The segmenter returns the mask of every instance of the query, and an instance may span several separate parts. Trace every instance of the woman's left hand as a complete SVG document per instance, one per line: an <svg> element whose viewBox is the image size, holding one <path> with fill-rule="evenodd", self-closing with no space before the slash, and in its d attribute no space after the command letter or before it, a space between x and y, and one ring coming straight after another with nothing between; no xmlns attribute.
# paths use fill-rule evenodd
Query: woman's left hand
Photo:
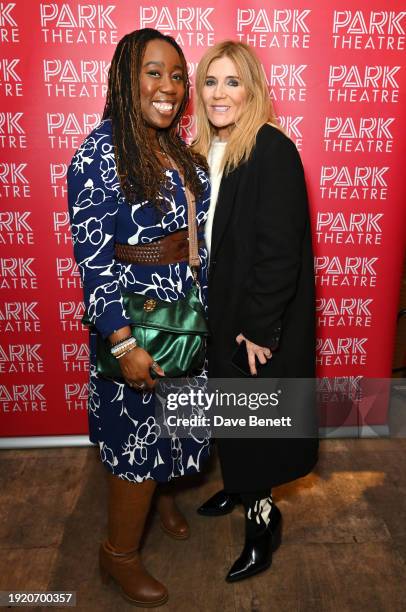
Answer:
<svg viewBox="0 0 406 612"><path fill-rule="evenodd" d="M247 339L240 333L236 338L236 342L239 344L245 340L247 353L248 362L250 369L251 375L255 376L257 375L256 362L256 358L258 359L259 363L263 365L267 363L267 360L272 357L272 353L270 349L266 347L262 347L252 342Z"/></svg>

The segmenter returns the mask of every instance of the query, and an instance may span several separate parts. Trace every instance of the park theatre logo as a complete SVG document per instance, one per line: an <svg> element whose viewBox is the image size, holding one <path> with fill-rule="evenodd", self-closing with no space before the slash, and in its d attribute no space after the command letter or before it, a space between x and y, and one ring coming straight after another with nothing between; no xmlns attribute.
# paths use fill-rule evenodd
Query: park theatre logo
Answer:
<svg viewBox="0 0 406 612"><path fill-rule="evenodd" d="M35 269L36 258L10 257L12 258L0 258L0 289L12 289L23 290L38 289L37 275Z"/></svg>
<svg viewBox="0 0 406 612"><path fill-rule="evenodd" d="M399 94L400 88L398 80L401 66L375 65L366 65L361 66L340 64L340 65L329 65L328 88L329 101L337 103L343 102L354 103L395 103L399 102Z"/></svg>
<svg viewBox="0 0 406 612"><path fill-rule="evenodd" d="M34 245L34 234L31 226L29 222L31 211L24 211L20 212L16 211L5 211L0 213L0 245Z"/></svg>
<svg viewBox="0 0 406 612"><path fill-rule="evenodd" d="M308 67L306 64L278 64L270 63L268 67L264 67L265 76L270 96L274 101L297 102L306 102L307 86L305 79L305 73Z"/></svg>
<svg viewBox="0 0 406 612"><path fill-rule="evenodd" d="M95 98L100 97L105 98L107 91L107 84L109 65L108 61L96 59L69 59L49 58L43 60L43 68L44 86L49 97L69 98Z"/></svg>
<svg viewBox="0 0 406 612"><path fill-rule="evenodd" d="M262 8L258 9L250 8L237 9L237 19L236 36L238 40L256 48L295 48L300 49L309 48L310 44L310 32L308 21L311 10L305 9L270 9Z"/></svg>
<svg viewBox="0 0 406 612"><path fill-rule="evenodd" d="M87 409L88 387L88 383L79 383L75 382L73 383L66 383L64 387L65 395L65 401L68 411L79 411Z"/></svg>
<svg viewBox="0 0 406 612"><path fill-rule="evenodd" d="M304 118L303 116L295 116L283 115L278 117L278 122L282 128L295 143L298 150L301 151L303 145L302 122Z"/></svg>
<svg viewBox="0 0 406 612"><path fill-rule="evenodd" d="M6 97L22 97L24 94L23 83L20 74L20 58L0 58L0 94L2 93Z"/></svg>
<svg viewBox="0 0 406 612"><path fill-rule="evenodd" d="M38 302L4 302L0 307L0 332L16 334L22 332L41 332L41 323L39 315L37 311Z"/></svg>
<svg viewBox="0 0 406 612"><path fill-rule="evenodd" d="M75 261L72 257L68 257L64 258L56 258L57 278L60 289L78 289L82 288L79 270L77 265Z"/></svg>
<svg viewBox="0 0 406 612"><path fill-rule="evenodd" d="M21 382L18 384L8 385L0 385L0 406L3 413L26 413L47 412L47 407L46 398L43 393L45 384L25 384Z"/></svg>
<svg viewBox="0 0 406 612"><path fill-rule="evenodd" d="M12 149L23 149L27 148L26 131L22 124L24 113L22 112L0 112L0 147Z"/></svg>
<svg viewBox="0 0 406 612"><path fill-rule="evenodd" d="M82 142L83 138L89 134L94 128L98 126L101 120L101 113L81 113L75 114L74 112L66 113L60 112L58 113L47 113L46 117L47 121L47 126L48 138L51 149L78 149Z"/></svg>
<svg viewBox="0 0 406 612"><path fill-rule="evenodd" d="M343 287L376 287L377 274L376 269L376 263L380 259L376 257L345 256L314 256L315 282L316 286Z"/></svg>
<svg viewBox="0 0 406 612"><path fill-rule="evenodd" d="M62 163L58 164L50 163L49 167L50 171L50 184L52 192L53 197L57 199L61 199L65 200L67 193L67 188L66 179L67 171L68 167L66 163Z"/></svg>
<svg viewBox="0 0 406 612"><path fill-rule="evenodd" d="M316 363L320 366L344 366L349 365L353 366L366 365L368 352L366 345L368 341L367 337L357 338L359 337L340 337L338 338L319 338L316 342Z"/></svg>
<svg viewBox="0 0 406 612"><path fill-rule="evenodd" d="M381 117L359 117L361 118L332 116L325 118L324 135L324 145L325 151L345 153L352 153L356 152L367 153L392 153L394 138L391 129L395 121L394 117L383 118Z"/></svg>
<svg viewBox="0 0 406 612"><path fill-rule="evenodd" d="M48 44L52 43L66 45L104 45L108 44L113 45L118 43L117 27L113 19L113 13L116 9L116 5L105 5L96 3L90 4L84 4L80 3L75 6L67 3L60 4L54 3L40 3L40 16L41 30L44 42Z"/></svg>
<svg viewBox="0 0 406 612"><path fill-rule="evenodd" d="M10 3L0 2L0 43L20 43L20 34L18 24L16 20L15 12L16 4L15 2Z"/></svg>
<svg viewBox="0 0 406 612"><path fill-rule="evenodd" d="M75 301L69 301L59 302L59 316L61 327L64 332L79 331L84 331L86 328L82 325L81 321L83 316L85 312L85 308L83 302Z"/></svg>
<svg viewBox="0 0 406 612"><path fill-rule="evenodd" d="M89 347L87 343L65 343L61 345L62 357L65 372L89 372Z"/></svg>
<svg viewBox="0 0 406 612"><path fill-rule="evenodd" d="M320 186L321 196L324 199L365 200L386 200L388 193L388 186L386 174L390 170L389 166L357 166L353 167L345 166L321 166Z"/></svg>
<svg viewBox="0 0 406 612"><path fill-rule="evenodd" d="M333 20L333 45L335 49L358 50L384 50L403 51L405 48L405 40L404 19L406 15L406 11L394 12L396 11L382 11L345 10L341 11L334 11Z"/></svg>
<svg viewBox="0 0 406 612"><path fill-rule="evenodd" d="M29 180L27 179L26 172L28 165L27 163L4 162L0 162L0 197L13 198L29 198L31 197Z"/></svg>
<svg viewBox="0 0 406 612"><path fill-rule="evenodd" d="M72 237L70 227L69 215L67 211L58 212L53 212L53 226L55 238L58 245L63 245L67 244L72 245Z"/></svg>
<svg viewBox="0 0 406 612"><path fill-rule="evenodd" d="M317 216L315 236L318 244L332 244L369 245L376 246L382 244L382 220L385 213L357 212L346 212L318 211Z"/></svg>
<svg viewBox="0 0 406 612"><path fill-rule="evenodd" d="M320 327L362 327L371 327L372 315L370 307L373 302L373 298L361 298L357 297L339 298L328 298L325 297L316 299L316 305L317 325Z"/></svg>
<svg viewBox="0 0 406 612"><path fill-rule="evenodd" d="M159 30L164 33L173 36L178 44L182 47L207 47L215 45L214 34L214 26L212 21L213 15L215 9L211 7L163 6L149 5L139 7L139 28L153 28Z"/></svg>
<svg viewBox="0 0 406 612"><path fill-rule="evenodd" d="M7 374L32 373L43 373L44 369L43 358L41 354L42 344L25 344L13 343L11 344L4 344L0 345L0 373Z"/></svg>

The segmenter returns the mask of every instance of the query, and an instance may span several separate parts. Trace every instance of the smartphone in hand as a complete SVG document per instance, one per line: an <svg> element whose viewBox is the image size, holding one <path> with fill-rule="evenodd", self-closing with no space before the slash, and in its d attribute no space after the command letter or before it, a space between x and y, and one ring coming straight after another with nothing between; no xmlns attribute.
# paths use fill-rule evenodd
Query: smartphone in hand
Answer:
<svg viewBox="0 0 406 612"><path fill-rule="evenodd" d="M246 376L252 376L249 365L246 344L243 340L238 346L235 351L232 357L231 362L234 367ZM257 370L262 364L260 364L259 360L255 357L256 366Z"/></svg>

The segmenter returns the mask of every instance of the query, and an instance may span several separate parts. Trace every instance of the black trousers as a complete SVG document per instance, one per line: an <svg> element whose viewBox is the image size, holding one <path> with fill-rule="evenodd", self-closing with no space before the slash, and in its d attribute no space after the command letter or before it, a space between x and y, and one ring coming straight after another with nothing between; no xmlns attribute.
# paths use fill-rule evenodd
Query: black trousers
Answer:
<svg viewBox="0 0 406 612"><path fill-rule="evenodd" d="M218 438L216 442L221 468L225 490L230 493L255 493L267 491L274 487L304 476L311 472L317 462L318 452L318 440L314 438L292 438L250 439Z"/></svg>

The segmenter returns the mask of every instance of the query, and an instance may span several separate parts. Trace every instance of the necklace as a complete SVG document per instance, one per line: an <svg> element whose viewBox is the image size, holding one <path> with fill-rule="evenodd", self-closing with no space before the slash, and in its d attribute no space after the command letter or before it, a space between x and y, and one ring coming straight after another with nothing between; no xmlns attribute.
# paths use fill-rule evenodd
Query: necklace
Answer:
<svg viewBox="0 0 406 612"><path fill-rule="evenodd" d="M171 161L168 155L165 151L161 150L154 150L154 153L162 158L160 162L162 166L163 169L167 169L170 165Z"/></svg>
<svg viewBox="0 0 406 612"><path fill-rule="evenodd" d="M168 156L166 152L162 150L154 150L154 154L155 153L164 157L167 159L168 159Z"/></svg>

